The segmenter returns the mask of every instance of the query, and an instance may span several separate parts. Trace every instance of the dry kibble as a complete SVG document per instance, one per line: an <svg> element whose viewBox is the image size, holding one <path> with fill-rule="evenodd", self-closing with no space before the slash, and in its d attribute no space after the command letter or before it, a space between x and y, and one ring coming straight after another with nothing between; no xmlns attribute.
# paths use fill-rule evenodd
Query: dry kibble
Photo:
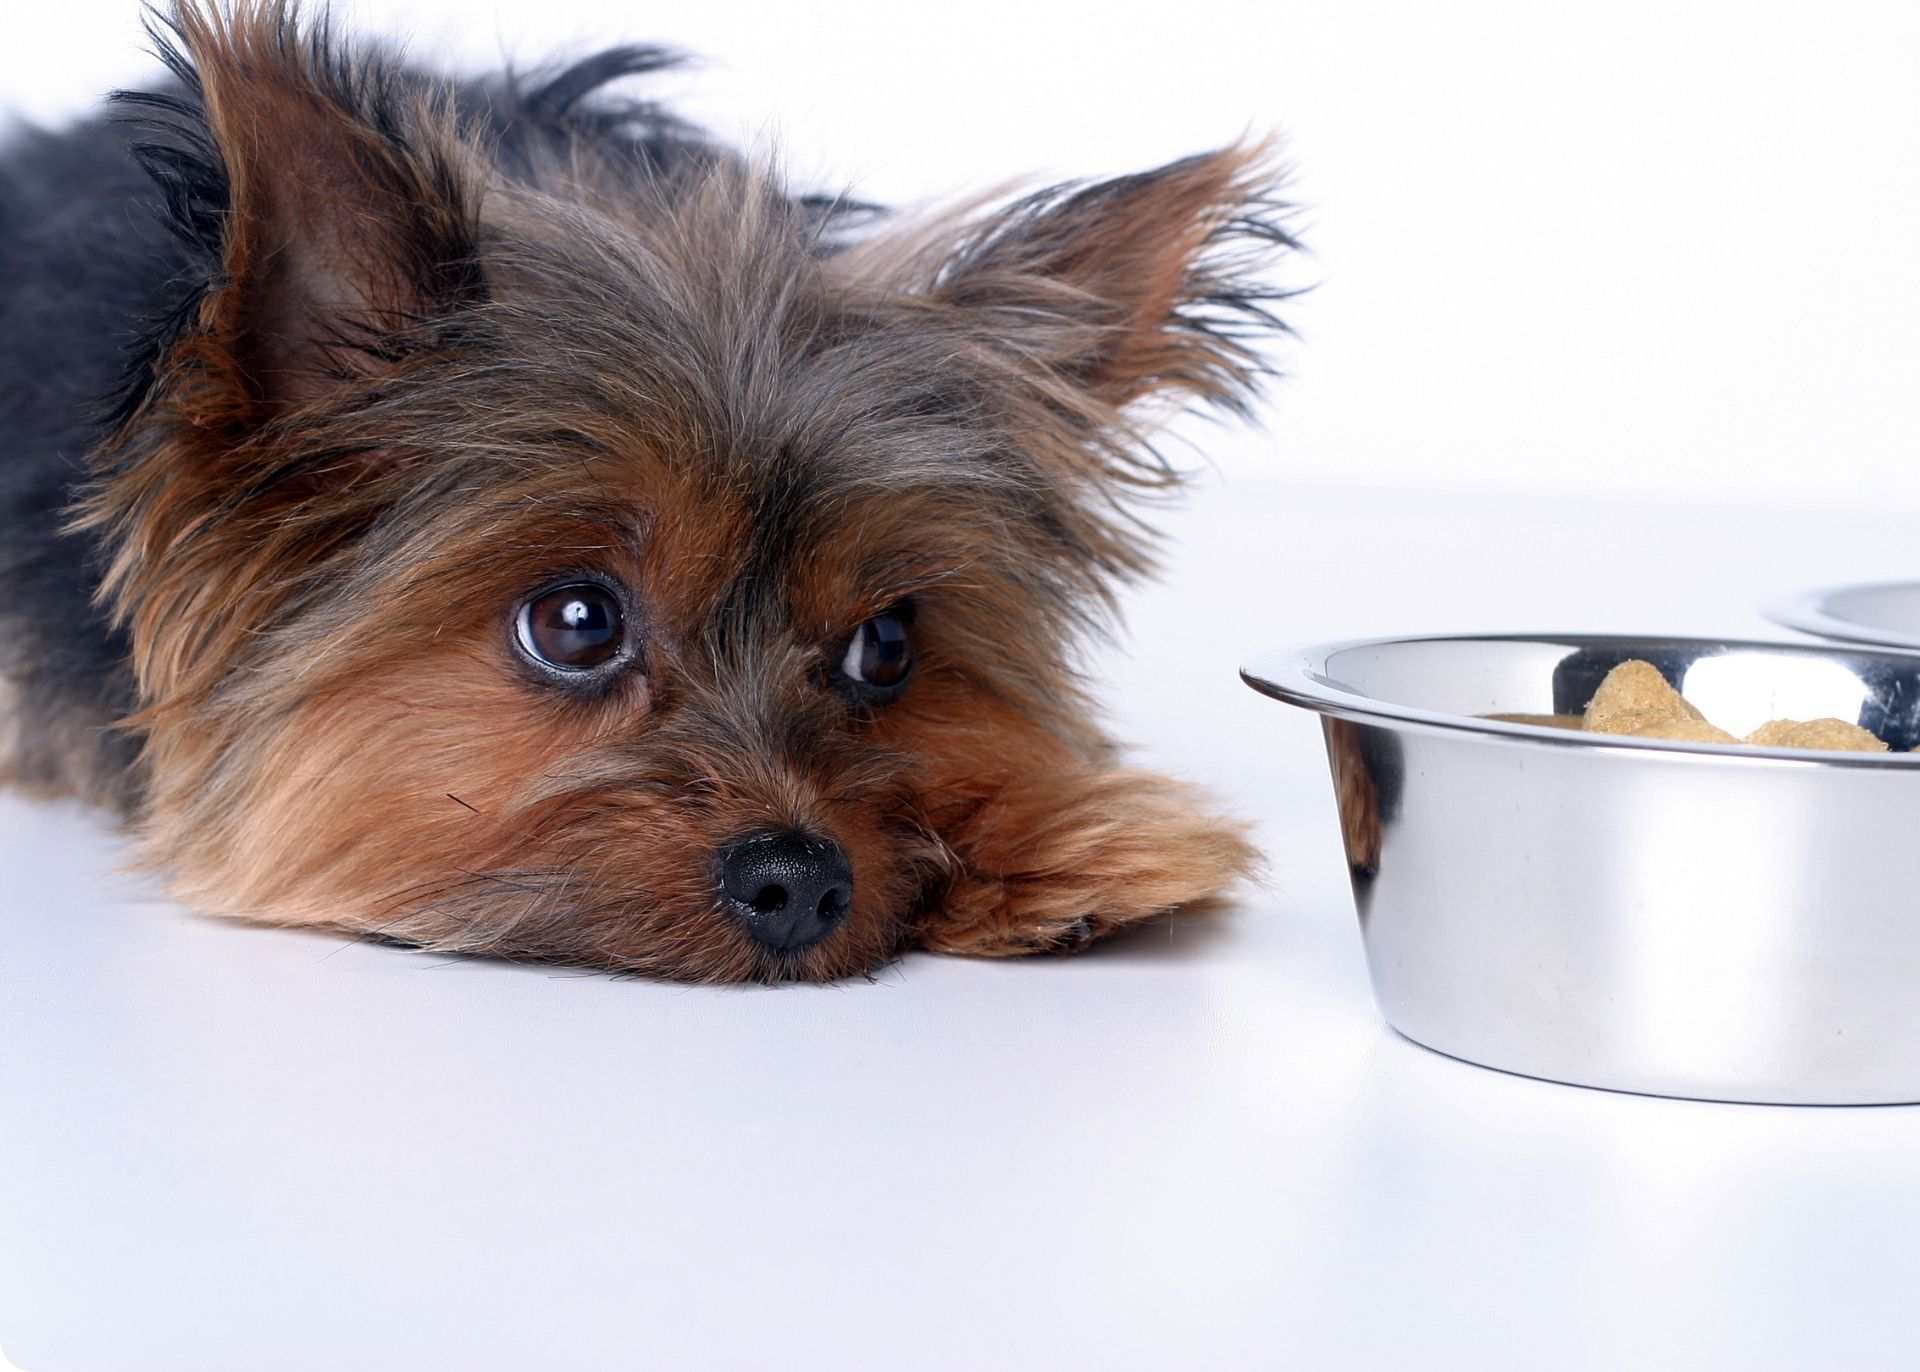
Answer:
<svg viewBox="0 0 1920 1372"><path fill-rule="evenodd" d="M1822 718L1804 722L1774 720L1762 725L1747 736L1746 743L1764 746L1851 751L1888 752L1887 744L1860 726L1835 718Z"/></svg>
<svg viewBox="0 0 1920 1372"><path fill-rule="evenodd" d="M1581 726L1588 731L1627 735L1635 735L1655 726L1677 722L1697 722L1670 709L1642 708L1615 711L1598 715L1589 712Z"/></svg>
<svg viewBox="0 0 1920 1372"><path fill-rule="evenodd" d="M1582 715L1494 714L1490 719L1659 740L1838 751L1887 752L1889 745L1861 726L1832 717L1809 721L1777 720L1766 722L1742 740L1708 722L1701 712L1676 691L1651 663L1629 659L1608 672Z"/></svg>
<svg viewBox="0 0 1920 1372"><path fill-rule="evenodd" d="M1581 730L1584 726L1583 715L1573 714L1494 713L1483 716L1484 718L1506 722L1569 730Z"/></svg>
<svg viewBox="0 0 1920 1372"><path fill-rule="evenodd" d="M1665 716L1700 720L1705 717L1678 693L1652 664L1639 660L1628 660L1610 670L1586 708L1586 728L1607 732L1626 732L1611 727L1605 722L1614 716L1629 713L1655 712Z"/></svg>
<svg viewBox="0 0 1920 1372"><path fill-rule="evenodd" d="M1740 739L1702 719L1668 718L1648 723L1628 732L1633 737L1707 743L1738 744Z"/></svg>
<svg viewBox="0 0 1920 1372"><path fill-rule="evenodd" d="M1750 732L1742 741L1751 745L1776 747L1789 746L1784 741L1786 735L1791 731L1800 727L1800 722L1791 720L1775 719L1767 722Z"/></svg>
<svg viewBox="0 0 1920 1372"><path fill-rule="evenodd" d="M1864 728L1834 717L1808 721L1774 720L1762 725L1742 740L1706 721L1703 715L1668 684L1655 667L1641 660L1630 660L1617 665L1602 682L1588 706L1581 724L1582 729L1649 739L1843 751L1888 751L1888 745Z"/></svg>

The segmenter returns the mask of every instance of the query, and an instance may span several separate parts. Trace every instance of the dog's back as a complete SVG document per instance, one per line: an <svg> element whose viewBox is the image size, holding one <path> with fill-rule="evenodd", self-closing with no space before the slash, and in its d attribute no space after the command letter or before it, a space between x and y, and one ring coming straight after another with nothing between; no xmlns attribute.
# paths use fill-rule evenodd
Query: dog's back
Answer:
<svg viewBox="0 0 1920 1372"><path fill-rule="evenodd" d="M110 727L131 708L133 693L124 644L91 599L99 578L90 541L62 531L63 513L86 470L86 458L109 424L109 407L141 339L141 320L158 307L167 282L185 266L185 252L150 209L153 185L129 155L127 129L98 119L60 134L25 129L0 147L0 693L0 774L36 788L123 805L132 743Z"/></svg>

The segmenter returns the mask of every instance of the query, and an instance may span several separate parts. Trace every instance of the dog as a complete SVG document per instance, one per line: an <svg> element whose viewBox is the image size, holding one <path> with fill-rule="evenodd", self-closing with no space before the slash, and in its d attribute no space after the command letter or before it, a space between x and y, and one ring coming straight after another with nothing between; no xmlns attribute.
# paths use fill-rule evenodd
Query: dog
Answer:
<svg viewBox="0 0 1920 1372"><path fill-rule="evenodd" d="M1212 905L1253 860L1245 835L1178 782L1124 767L1097 721L1075 653L1155 556L1140 504L1182 479L1145 441L1165 414L1195 404L1244 415L1267 373L1262 350L1282 329L1268 267L1293 246L1273 147L1248 141L1140 173L916 218L787 190L770 168L614 87L672 62L658 48L617 48L536 77L442 78L283 0L185 0L149 24L170 78L68 131L17 130L0 153L0 767L13 785L110 807L178 898L207 912L415 946L699 981L826 980L867 973L912 948L991 956L1069 950L1129 924Z"/></svg>

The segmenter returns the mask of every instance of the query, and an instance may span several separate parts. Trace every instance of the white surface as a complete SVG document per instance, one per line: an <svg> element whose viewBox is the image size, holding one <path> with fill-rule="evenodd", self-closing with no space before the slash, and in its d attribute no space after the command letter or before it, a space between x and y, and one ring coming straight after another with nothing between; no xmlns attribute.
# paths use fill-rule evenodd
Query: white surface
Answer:
<svg viewBox="0 0 1920 1372"><path fill-rule="evenodd" d="M994 964L914 956L865 985L712 991L453 960L205 921L111 874L119 844L85 815L5 799L0 815L0 1345L27 1372L711 1367L1898 1368L1920 1359L1910 1303L1920 1277L1920 1109L1793 1109L1672 1102L1553 1086L1452 1062L1394 1037L1375 1016L1367 990L1315 723L1237 684L1241 653L1282 639L1409 630L1564 628L1760 632L1752 605L1789 587L1911 574L1911 530L1879 519L1299 488L1257 494L1213 483L1181 517L1173 583L1137 600L1133 657L1111 668L1121 728L1261 821L1273 882L1214 925L1152 929L1077 959Z"/></svg>
<svg viewBox="0 0 1920 1372"><path fill-rule="evenodd" d="M1901 0L1812 5L1789 0L1619 0L1601 7L1520 0L1222 0L1184 9L1149 0L1065 4L980 0L962 6L719 0L640 6L625 0L343 0L361 28L411 36L421 56L481 65L622 41L664 39L708 57L705 67L663 84L722 132L782 144L804 178L895 202L951 195L1033 172L1051 176L1126 171L1275 126L1289 131L1318 290L1289 310L1308 343L1285 358L1296 378L1274 423L1289 470L1342 479L1536 482L1588 490L1876 500L1919 511L1920 348L1920 6ZM106 87L145 79L135 0L10 4L0 54L0 101L49 119L82 109ZM1223 456L1246 480L1270 464L1238 447Z"/></svg>

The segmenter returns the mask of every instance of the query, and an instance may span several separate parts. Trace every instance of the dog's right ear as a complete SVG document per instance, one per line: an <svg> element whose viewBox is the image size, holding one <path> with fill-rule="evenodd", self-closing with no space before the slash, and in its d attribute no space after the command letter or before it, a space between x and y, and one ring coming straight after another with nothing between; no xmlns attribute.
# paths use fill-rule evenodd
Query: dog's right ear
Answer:
<svg viewBox="0 0 1920 1372"><path fill-rule="evenodd" d="M324 560L348 546L383 510L391 485L376 478L405 470L379 406L357 403L398 375L456 346L465 304L480 303L487 289L474 250L481 173L451 114L391 60L337 43L324 21L302 21L292 0L181 0L151 31L177 82L169 89L117 97L138 134L131 149L152 176L186 260L140 348L72 522L98 539L106 561L99 594L128 632L144 705L179 709L216 691L245 646Z"/></svg>
<svg viewBox="0 0 1920 1372"><path fill-rule="evenodd" d="M170 106L172 136L138 149L166 195L174 224L209 258L210 280L191 321L199 378L194 404L226 413L196 413L196 422L258 422L378 374L430 339L434 320L455 303L483 292L473 244L477 181L445 119L388 64L349 55L336 43L324 18L303 22L291 0L238 0L232 4L182 3L153 29L162 55L187 89Z"/></svg>

